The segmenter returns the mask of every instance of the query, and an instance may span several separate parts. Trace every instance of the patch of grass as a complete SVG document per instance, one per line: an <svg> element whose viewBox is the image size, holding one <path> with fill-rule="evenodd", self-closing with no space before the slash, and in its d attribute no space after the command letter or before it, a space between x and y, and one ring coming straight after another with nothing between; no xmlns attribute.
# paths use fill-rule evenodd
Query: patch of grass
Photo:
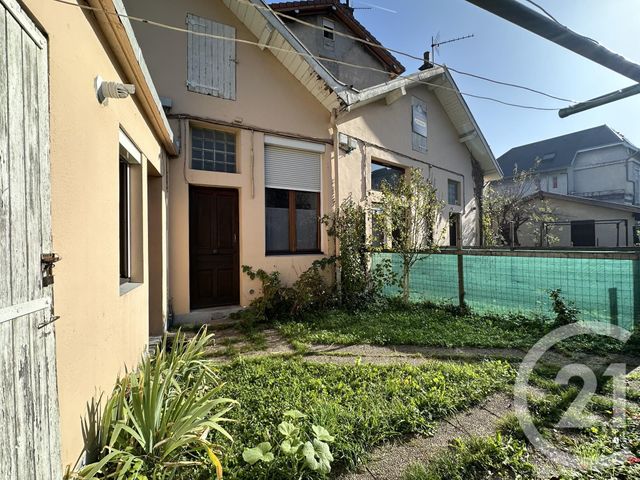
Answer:
<svg viewBox="0 0 640 480"><path fill-rule="evenodd" d="M473 437L464 441L455 440L447 451L439 455L426 465L413 465L404 476L404 480L479 480L492 479L497 480L526 479L533 478L535 470L532 464L528 462L528 456L526 445L522 442L497 434L493 437L483 438Z"/></svg>
<svg viewBox="0 0 640 480"><path fill-rule="evenodd" d="M302 321L279 324L280 331L289 339L318 344L358 344L393 345L411 345L451 347L526 348L532 345L547 332L548 326L543 320L530 321L519 317L498 317L463 314L450 308L427 305L416 305L408 307L396 306L387 310L375 311L348 312L335 310L313 316L308 316Z"/></svg>
<svg viewBox="0 0 640 480"><path fill-rule="evenodd" d="M335 344L410 345L440 347L514 348L527 350L546 334L554 328L552 323L542 318L527 318L515 315L505 316L481 315L450 307L430 304L416 304L404 306L391 302L390 307L382 310L369 310L354 312L335 310L305 316L302 320L280 323L277 328L289 340L312 344ZM560 343L555 349L562 353L585 352L595 354L620 353L640 354L640 332L636 331L626 345L609 338L600 336L580 336Z"/></svg>
<svg viewBox="0 0 640 480"><path fill-rule="evenodd" d="M224 384L221 393L239 401L241 406L235 413L236 423L229 425L229 430L234 439L232 450L224 457L225 476L239 480L278 479L292 478L286 464L275 462L269 465L269 469L257 471L244 463L241 456L243 449L272 438L285 410L296 409L308 414L308 421L326 427L336 440L331 447L336 466L351 468L363 461L374 447L385 440L409 433L429 434L437 420L473 406L495 391L508 389L514 377L513 368L504 361L488 361L469 364L433 361L418 367L406 365L380 366L367 364L341 365L308 363L297 359L256 358L239 360L229 365L219 366L216 370Z"/></svg>

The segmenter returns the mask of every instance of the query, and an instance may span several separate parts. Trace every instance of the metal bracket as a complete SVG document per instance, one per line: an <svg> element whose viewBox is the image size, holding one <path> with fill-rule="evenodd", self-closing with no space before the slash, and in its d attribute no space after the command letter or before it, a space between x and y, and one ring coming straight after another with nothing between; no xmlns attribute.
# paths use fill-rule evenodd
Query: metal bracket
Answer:
<svg viewBox="0 0 640 480"><path fill-rule="evenodd" d="M42 283L43 288L50 286L54 283L53 270L55 263L61 260L61 257L54 253L41 254L42 276L43 274Z"/></svg>
<svg viewBox="0 0 640 480"><path fill-rule="evenodd" d="M36 328L41 329L48 325L49 325L57 321L60 317L61 316L57 316L53 315L50 319L49 321L38 324Z"/></svg>

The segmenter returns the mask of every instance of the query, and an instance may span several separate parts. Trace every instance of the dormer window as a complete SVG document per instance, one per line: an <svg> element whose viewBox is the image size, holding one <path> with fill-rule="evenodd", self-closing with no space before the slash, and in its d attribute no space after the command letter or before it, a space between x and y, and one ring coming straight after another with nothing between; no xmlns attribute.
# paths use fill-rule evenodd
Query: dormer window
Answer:
<svg viewBox="0 0 640 480"><path fill-rule="evenodd" d="M324 47L327 49L333 50L335 45L335 36L334 32L335 30L335 26L334 22L324 17L322 20L323 31L323 35Z"/></svg>

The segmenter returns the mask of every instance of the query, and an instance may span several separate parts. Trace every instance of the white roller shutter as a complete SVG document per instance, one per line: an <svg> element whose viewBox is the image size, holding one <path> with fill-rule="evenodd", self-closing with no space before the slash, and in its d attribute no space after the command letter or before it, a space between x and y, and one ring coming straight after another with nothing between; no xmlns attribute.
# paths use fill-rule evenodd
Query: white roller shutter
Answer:
<svg viewBox="0 0 640 480"><path fill-rule="evenodd" d="M272 188L301 191L321 192L321 154L317 152L291 148L277 145L266 144L265 149L265 184L267 188Z"/></svg>

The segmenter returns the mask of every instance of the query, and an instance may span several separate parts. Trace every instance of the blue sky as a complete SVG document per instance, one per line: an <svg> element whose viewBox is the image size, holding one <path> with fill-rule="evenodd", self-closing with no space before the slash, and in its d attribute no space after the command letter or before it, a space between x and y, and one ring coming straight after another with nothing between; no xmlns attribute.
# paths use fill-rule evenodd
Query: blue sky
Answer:
<svg viewBox="0 0 640 480"><path fill-rule="evenodd" d="M380 9L356 10L356 17L386 46L418 55L430 49L431 37L439 32L441 40L472 34L474 38L442 46L436 61L466 71L505 81L526 85L564 98L586 100L631 85L633 81L581 57L462 0L365 0L370 3L399 12L395 14ZM543 112L518 109L467 97L468 103L496 156L515 146L603 124L607 124L624 135L634 144L640 145L640 95L560 120L556 112ZM639 32L640 0L538 0L556 19L579 33L592 37L611 50L640 63ZM563 107L564 103L537 95L454 74L461 91L499 98L508 101L546 107ZM398 56L409 72L415 71L421 62ZM364 1L352 0L353 7L365 7Z"/></svg>

